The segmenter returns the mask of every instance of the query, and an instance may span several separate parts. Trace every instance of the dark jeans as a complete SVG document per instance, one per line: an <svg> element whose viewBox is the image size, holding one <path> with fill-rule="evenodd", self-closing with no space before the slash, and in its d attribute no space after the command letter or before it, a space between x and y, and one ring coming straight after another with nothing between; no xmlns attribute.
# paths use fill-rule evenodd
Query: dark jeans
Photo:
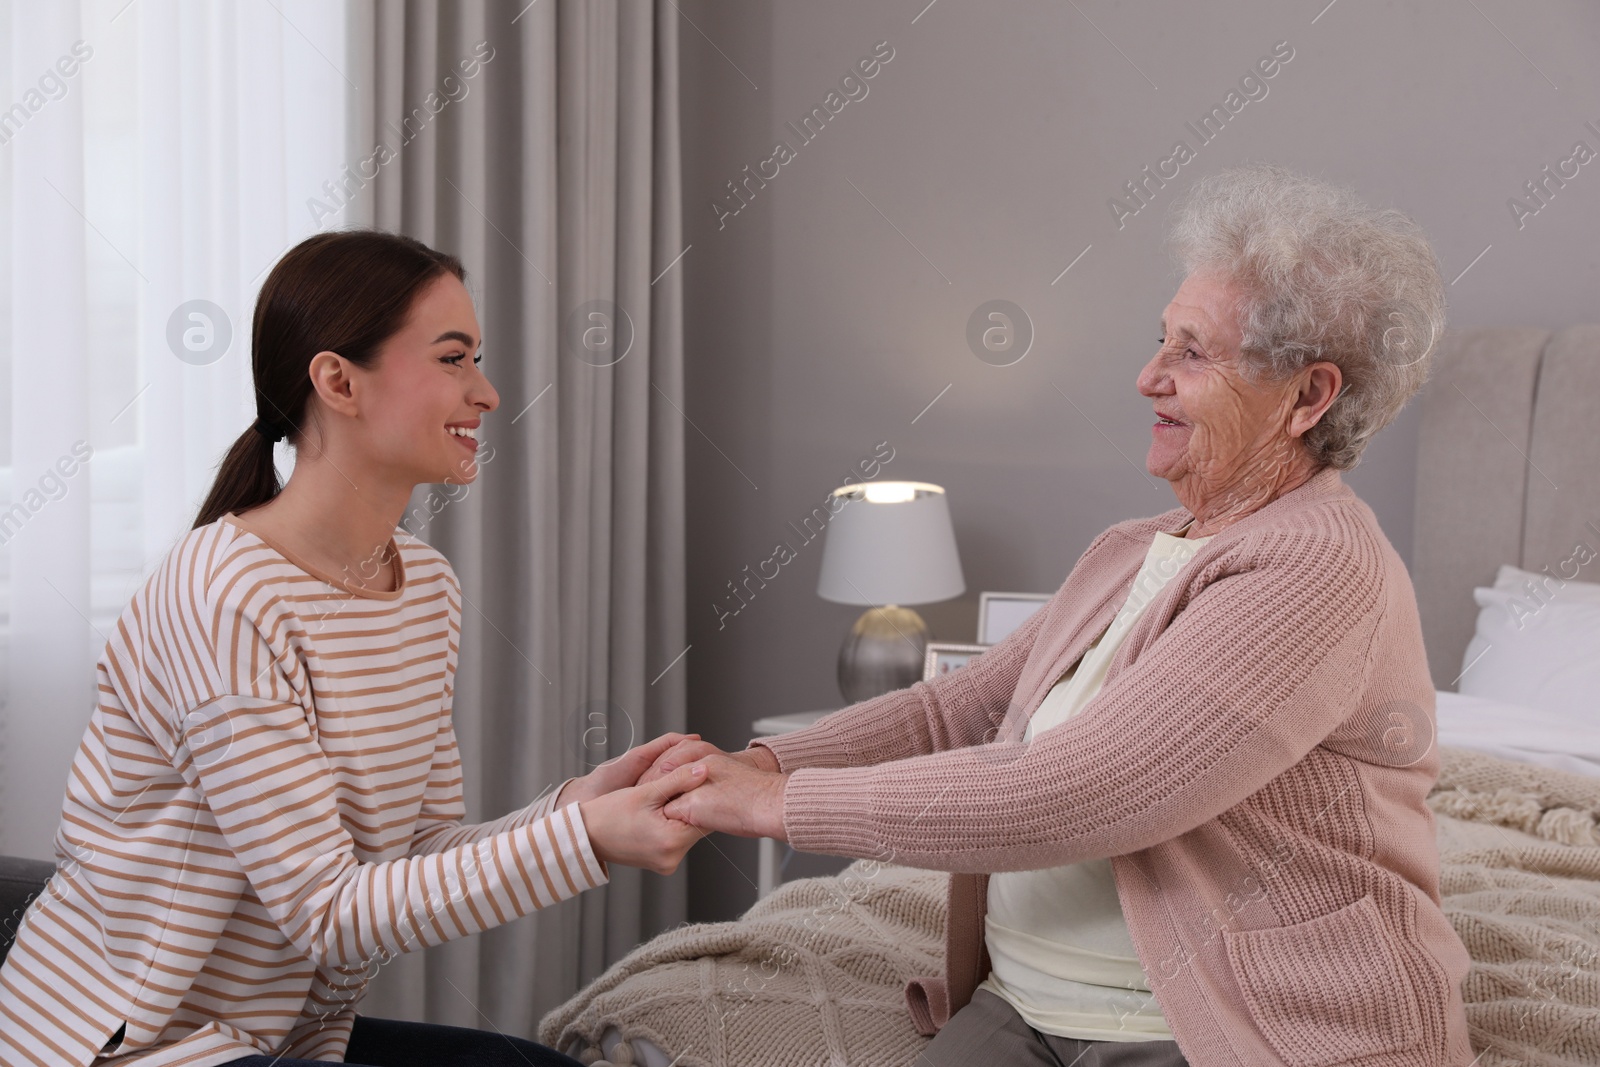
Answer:
<svg viewBox="0 0 1600 1067"><path fill-rule="evenodd" d="M488 1031L356 1016L346 1054L345 1067L583 1067L576 1060L533 1042ZM231 1061L224 1067L319 1067L332 1061L311 1061L255 1055Z"/></svg>
<svg viewBox="0 0 1600 1067"><path fill-rule="evenodd" d="M1030 1026L1006 1001L984 989L978 989L969 1004L954 1014L916 1062L916 1067L969 1067L973 1064L990 1063L1032 1067L1187 1067L1187 1061L1174 1040L1131 1041L1127 1042L1086 1040L1043 1034Z"/></svg>

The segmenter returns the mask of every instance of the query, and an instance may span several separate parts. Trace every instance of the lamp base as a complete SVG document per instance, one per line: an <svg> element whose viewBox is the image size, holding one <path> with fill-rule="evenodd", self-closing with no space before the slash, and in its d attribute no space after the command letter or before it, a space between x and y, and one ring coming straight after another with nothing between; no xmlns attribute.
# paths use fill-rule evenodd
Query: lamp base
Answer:
<svg viewBox="0 0 1600 1067"><path fill-rule="evenodd" d="M841 647L838 663L838 680L841 692L847 703L857 703L912 684L921 679L928 634L926 623L914 610L893 605L869 609L857 619Z"/></svg>

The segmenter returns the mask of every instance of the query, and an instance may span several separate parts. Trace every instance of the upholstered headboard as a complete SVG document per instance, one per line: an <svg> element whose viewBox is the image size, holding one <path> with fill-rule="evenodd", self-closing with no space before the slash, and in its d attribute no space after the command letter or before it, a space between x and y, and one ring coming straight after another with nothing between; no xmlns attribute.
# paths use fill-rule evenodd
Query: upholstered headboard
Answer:
<svg viewBox="0 0 1600 1067"><path fill-rule="evenodd" d="M1515 327L1473 328L1451 331L1442 338L1432 378L1422 394L1412 572L1435 688L1453 691L1478 611L1470 590L1477 585L1491 585L1499 564L1509 563L1530 571L1573 576L1574 552L1581 545L1600 553L1600 325L1585 324L1558 331ZM1580 575L1591 582L1600 571L1599 561Z"/></svg>

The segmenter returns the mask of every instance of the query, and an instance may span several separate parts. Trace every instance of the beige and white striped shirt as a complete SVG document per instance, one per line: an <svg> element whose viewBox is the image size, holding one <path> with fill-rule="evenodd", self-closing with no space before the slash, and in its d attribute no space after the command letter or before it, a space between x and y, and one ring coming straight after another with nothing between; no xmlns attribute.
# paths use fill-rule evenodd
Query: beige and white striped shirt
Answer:
<svg viewBox="0 0 1600 1067"><path fill-rule="evenodd" d="M593 853L575 802L552 811L558 790L493 823L463 826L462 771L450 716L460 628L460 586L446 558L399 528L390 543L395 589L382 591L379 561L344 579L323 573L229 517L186 533L124 611L97 665L99 699L71 768L56 846L58 871L25 915L0 975L0 1064L206 1066L261 1053L306 1059L341 1058L364 984L394 954L483 931L606 882L609 874Z"/></svg>

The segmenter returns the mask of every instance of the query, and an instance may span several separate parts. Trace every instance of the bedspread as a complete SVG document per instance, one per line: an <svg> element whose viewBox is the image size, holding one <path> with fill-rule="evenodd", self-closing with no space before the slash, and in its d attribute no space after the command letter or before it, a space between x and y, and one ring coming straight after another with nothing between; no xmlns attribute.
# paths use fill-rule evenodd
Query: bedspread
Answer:
<svg viewBox="0 0 1600 1067"><path fill-rule="evenodd" d="M1600 1064L1600 837L1595 824L1600 812L1600 780L1445 746L1439 782L1427 800L1437 817L1441 860L1441 897L1444 911L1474 960L1463 987L1472 1045L1481 1054L1477 1067L1571 1067Z"/></svg>
<svg viewBox="0 0 1600 1067"><path fill-rule="evenodd" d="M928 1039L917 1035L904 1008L903 986L911 976L936 972L942 947L946 875L859 860L838 876L788 882L735 922L681 926L638 947L540 1023L539 1041L593 1059L607 1028L652 1043L679 1067L808 1067L820 1063L868 1067L910 1067ZM1474 960L1463 990L1477 1067L1577 1067L1600 1061L1600 780L1444 745L1439 781L1427 800L1437 819L1443 908Z"/></svg>

